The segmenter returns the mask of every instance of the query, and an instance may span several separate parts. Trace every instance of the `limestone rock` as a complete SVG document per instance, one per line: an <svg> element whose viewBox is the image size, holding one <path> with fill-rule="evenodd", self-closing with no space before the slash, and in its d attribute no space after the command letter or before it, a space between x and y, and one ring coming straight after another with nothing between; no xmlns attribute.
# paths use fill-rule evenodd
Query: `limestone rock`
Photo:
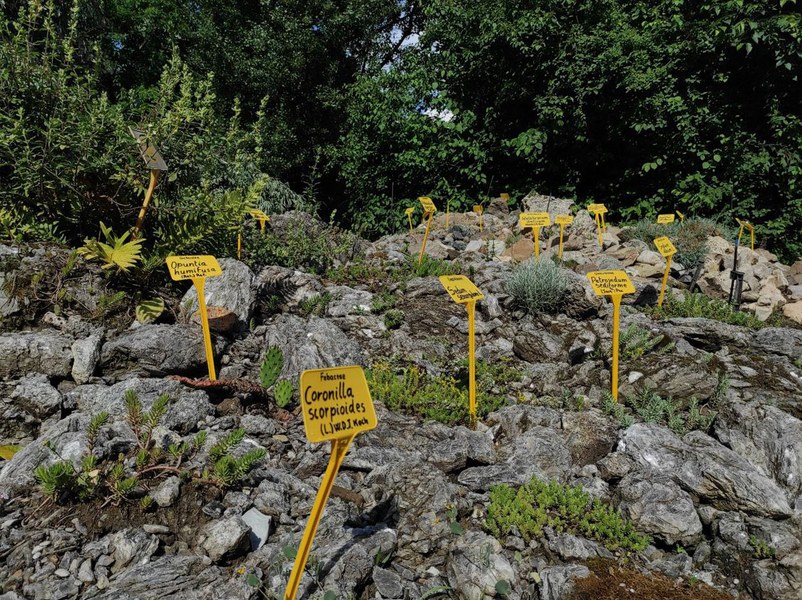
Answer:
<svg viewBox="0 0 802 600"><path fill-rule="evenodd" d="M501 553L501 547L498 541L480 531L469 531L465 535L457 537L450 552L447 568L448 582L460 600L483 600L493 598L497 595L495 585L500 581L505 581L511 584L515 581L515 574L509 562Z"/></svg>
<svg viewBox="0 0 802 600"><path fill-rule="evenodd" d="M0 334L0 378L20 377L29 373L41 373L50 377L65 377L70 374L72 363L71 345L73 341L71 337L52 331L45 330L38 332L8 333Z"/></svg>
<svg viewBox="0 0 802 600"><path fill-rule="evenodd" d="M219 262L222 272L220 276L206 278L204 291L207 307L218 307L226 309L236 315L241 324L247 324L252 314L256 298L256 291L254 283L254 274L248 266L234 258L220 258ZM187 290L181 302L182 312L186 315L192 315L198 308L197 292L194 285Z"/></svg>

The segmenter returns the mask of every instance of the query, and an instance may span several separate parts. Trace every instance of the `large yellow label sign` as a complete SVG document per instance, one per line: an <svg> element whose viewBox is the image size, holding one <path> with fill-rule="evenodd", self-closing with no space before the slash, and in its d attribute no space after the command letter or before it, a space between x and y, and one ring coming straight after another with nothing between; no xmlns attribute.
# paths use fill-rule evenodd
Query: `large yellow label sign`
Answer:
<svg viewBox="0 0 802 600"><path fill-rule="evenodd" d="M414 213L415 209L415 207L410 207L405 210L405 214L408 216L410 216Z"/></svg>
<svg viewBox="0 0 802 600"><path fill-rule="evenodd" d="M477 214L479 215L483 214L483 206L481 205L474 205L473 207L473 211Z"/></svg>
<svg viewBox="0 0 802 600"><path fill-rule="evenodd" d="M673 223L675 220L675 215L673 214L660 214L657 218L657 223L660 224L666 224Z"/></svg>
<svg viewBox="0 0 802 600"><path fill-rule="evenodd" d="M550 217L548 212L540 212L536 213L521 213L519 219L519 227L524 228L531 228L542 227L551 225Z"/></svg>
<svg viewBox="0 0 802 600"><path fill-rule="evenodd" d="M655 239L654 243L661 255L665 257L671 256L677 252L675 247L668 237L664 236Z"/></svg>
<svg viewBox="0 0 802 600"><path fill-rule="evenodd" d="M355 434L376 428L377 419L363 369L358 366L348 366L304 371L301 376L301 400L305 429L308 440L313 443L353 437Z"/></svg>
<svg viewBox="0 0 802 600"><path fill-rule="evenodd" d="M571 215L556 215L555 218L555 224L564 226L567 225L571 225L575 218Z"/></svg>
<svg viewBox="0 0 802 600"><path fill-rule="evenodd" d="M597 203L588 205L587 210L592 213L597 214L603 214L608 212L604 204Z"/></svg>
<svg viewBox="0 0 802 600"><path fill-rule="evenodd" d="M185 255L183 256L170 256L166 258L166 262L171 278L176 281L202 278L221 275L222 271L215 257L210 255Z"/></svg>
<svg viewBox="0 0 802 600"><path fill-rule="evenodd" d="M636 292L635 288L625 271L619 270L608 270L602 271L591 272L587 274L594 291L598 295L611 295L630 294Z"/></svg>
<svg viewBox="0 0 802 600"><path fill-rule="evenodd" d="M423 207L424 213L432 213L436 212L436 208L432 200L428 197L419 197L419 201L422 207Z"/></svg>
<svg viewBox="0 0 802 600"><path fill-rule="evenodd" d="M484 299L484 295L467 277L460 275L448 275L439 277L441 283L451 297L456 303L463 304L478 301Z"/></svg>

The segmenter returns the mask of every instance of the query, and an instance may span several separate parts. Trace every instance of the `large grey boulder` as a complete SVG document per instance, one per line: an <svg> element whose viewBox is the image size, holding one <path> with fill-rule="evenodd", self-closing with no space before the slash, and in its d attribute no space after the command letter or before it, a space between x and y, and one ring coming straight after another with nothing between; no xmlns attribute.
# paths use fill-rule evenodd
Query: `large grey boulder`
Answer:
<svg viewBox="0 0 802 600"><path fill-rule="evenodd" d="M358 364L363 364L365 359L359 345L331 321L313 316L306 320L294 315L280 314L273 322L268 324L264 336L264 347L277 346L282 350L284 358L282 376L295 380L303 370Z"/></svg>
<svg viewBox="0 0 802 600"><path fill-rule="evenodd" d="M802 354L802 330L798 329L767 327L757 331L754 335L754 348L757 350L767 354L777 354L785 356L791 359L798 359Z"/></svg>
<svg viewBox="0 0 802 600"><path fill-rule="evenodd" d="M70 374L72 363L72 357L71 346L73 341L71 337L52 331L45 330L38 332L6 333L0 335L0 378L18 377L31 373L41 373L51 377L65 377Z"/></svg>
<svg viewBox="0 0 802 600"><path fill-rule="evenodd" d="M223 570L215 566L207 567L203 557L190 555L153 557L149 562L137 564L116 574L105 589L100 589L96 586L89 587L81 596L89 600L119 600L136 598L140 600L160 600L167 597L176 600L188 600L220 598L226 597L232 600L247 600L250 595L226 596L219 595L224 584L225 574Z"/></svg>
<svg viewBox="0 0 802 600"><path fill-rule="evenodd" d="M150 324L126 331L113 340L107 342L102 346L101 365L104 375L125 376L132 374L162 376L170 374L199 374L207 370L205 350L202 331L200 325L168 324Z"/></svg>
<svg viewBox="0 0 802 600"><path fill-rule="evenodd" d="M802 421L775 407L754 402L750 403L732 402L727 405L716 420L715 429L717 437L740 455L745 457L768 473L795 497L802 495Z"/></svg>
<svg viewBox="0 0 802 600"><path fill-rule="evenodd" d="M10 495L15 491L26 487L34 483L34 469L43 464L51 464L60 458L73 462L76 468L87 451L86 428L89 422L89 417L83 414L76 413L54 424L45 430L36 441L29 444L16 453L10 461L3 463L3 467L0 471L0 497L5 493ZM45 443L51 445L54 451L49 450Z"/></svg>
<svg viewBox="0 0 802 600"><path fill-rule="evenodd" d="M256 299L255 277L250 268L242 262L232 258L222 258L218 260L223 275L207 278L204 287L204 294L207 307L217 307L226 309L236 314L240 324L247 324L252 315ZM194 285L187 290L181 302L181 310L184 315L190 316L199 310L197 291Z"/></svg>
<svg viewBox="0 0 802 600"><path fill-rule="evenodd" d="M60 392L52 386L48 378L42 374L33 374L20 379L11 393L9 400L36 418L42 420L58 412L61 408L62 397Z"/></svg>
<svg viewBox="0 0 802 600"><path fill-rule="evenodd" d="M449 584L457 597L463 600L482 600L494 598L497 594L496 585L500 580L512 585L515 580L515 574L508 560L501 553L501 546L497 540L480 531L470 531L456 538L449 553L446 569Z"/></svg>
<svg viewBox="0 0 802 600"><path fill-rule="evenodd" d="M694 431L688 434L681 440L668 428L656 424L640 423L627 428L619 444L619 451L624 452L643 468L650 468L671 478L685 490L697 495L706 502L721 510L738 510L757 515L773 517L787 517L792 514L792 510L782 489L755 465L702 432Z"/></svg>
<svg viewBox="0 0 802 600"><path fill-rule="evenodd" d="M695 509L691 497L666 475L647 472L628 474L620 483L617 489L617 494L620 502L618 507L624 516L630 520L638 531L649 533L669 545L681 544L685 545L697 542L702 534L702 524Z"/></svg>
<svg viewBox="0 0 802 600"><path fill-rule="evenodd" d="M122 418L125 414L124 394L129 390L135 391L145 411L149 410L155 400L164 393L171 398L166 413L161 422L164 427L185 434L195 429L199 421L215 412L205 392L189 388L173 380L157 379L139 379L135 378L126 380L112 386L93 384L79 386L67 394L66 402L74 406L85 415L94 415L106 410L113 418Z"/></svg>

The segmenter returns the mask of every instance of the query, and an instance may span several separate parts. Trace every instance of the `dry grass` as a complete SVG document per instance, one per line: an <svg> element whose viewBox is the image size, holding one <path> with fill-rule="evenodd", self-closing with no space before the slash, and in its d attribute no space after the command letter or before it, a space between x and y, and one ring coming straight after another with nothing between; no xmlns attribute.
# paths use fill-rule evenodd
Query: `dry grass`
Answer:
<svg viewBox="0 0 802 600"><path fill-rule="evenodd" d="M605 560L589 561L588 566L591 570L591 577L575 581L574 592L564 600L620 600L624 599L651 600L733 600L730 595L699 582L692 585L685 581L676 581L660 574L643 575L635 569L619 565L613 561Z"/></svg>

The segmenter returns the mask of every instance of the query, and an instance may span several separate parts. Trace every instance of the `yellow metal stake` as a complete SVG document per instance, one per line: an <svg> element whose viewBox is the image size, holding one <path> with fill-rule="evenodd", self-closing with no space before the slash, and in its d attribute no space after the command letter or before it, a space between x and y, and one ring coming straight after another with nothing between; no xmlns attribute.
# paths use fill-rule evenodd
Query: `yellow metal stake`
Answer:
<svg viewBox="0 0 802 600"><path fill-rule="evenodd" d="M535 257L538 258L539 256L539 243L540 227L533 227L534 241L534 249Z"/></svg>
<svg viewBox="0 0 802 600"><path fill-rule="evenodd" d="M614 308L613 323L612 360L612 394L614 401L618 402L618 373L619 351L619 333L620 307L622 298L622 294L612 294L612 300Z"/></svg>
<svg viewBox="0 0 802 600"><path fill-rule="evenodd" d="M476 403L475 361L475 316L476 300L467 303L466 307L468 315L469 334L469 408L471 427L475 427L477 418Z"/></svg>
<svg viewBox="0 0 802 600"><path fill-rule="evenodd" d="M331 454L329 463L307 523L284 595L284 600L291 600L295 599L318 525L338 472L354 436L331 440Z"/></svg>
<svg viewBox="0 0 802 600"><path fill-rule="evenodd" d="M197 291L205 349L206 356L210 381L216 381L216 374L214 362L214 358L208 319L204 290L205 278L202 277L198 278L193 278L192 281Z"/></svg>
<svg viewBox="0 0 802 600"><path fill-rule="evenodd" d="M604 218L604 212L602 212L600 213L601 217L601 224L602 232L606 232L606 226Z"/></svg>
<svg viewBox="0 0 802 600"><path fill-rule="evenodd" d="M242 259L241 258L242 240L241 231L238 231L237 247L237 251L238 259Z"/></svg>
<svg viewBox="0 0 802 600"><path fill-rule="evenodd" d="M447 230L449 226L449 217L450 201L446 201L446 215L445 224Z"/></svg>
<svg viewBox="0 0 802 600"><path fill-rule="evenodd" d="M559 245L558 258L562 260L563 248L563 242L564 224L560 224L559 235Z"/></svg>
<svg viewBox="0 0 802 600"><path fill-rule="evenodd" d="M667 261L666 268L662 282L662 286L658 302L658 306L662 306L666 289L668 279L670 271L672 256L668 256L666 259Z"/></svg>
<svg viewBox="0 0 802 600"><path fill-rule="evenodd" d="M426 228L422 245L419 256L418 267L420 267L422 263L423 256L424 254L429 232L432 219L434 213L428 213L427 225Z"/></svg>
<svg viewBox="0 0 802 600"><path fill-rule="evenodd" d="M148 188L133 231L132 238L134 240L138 239L142 225L158 179L159 174L159 170L150 170L150 180Z"/></svg>
<svg viewBox="0 0 802 600"><path fill-rule="evenodd" d="M595 216L600 246L603 250L603 239L599 213L598 215L598 212Z"/></svg>

